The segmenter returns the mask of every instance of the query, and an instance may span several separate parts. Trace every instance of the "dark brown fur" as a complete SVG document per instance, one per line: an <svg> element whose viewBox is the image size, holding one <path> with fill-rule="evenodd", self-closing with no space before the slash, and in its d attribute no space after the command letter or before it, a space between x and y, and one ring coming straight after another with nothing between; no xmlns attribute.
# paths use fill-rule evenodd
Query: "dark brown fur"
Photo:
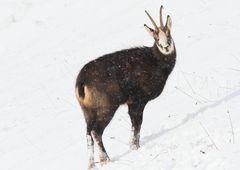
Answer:
<svg viewBox="0 0 240 170"><path fill-rule="evenodd" d="M170 74L174 67L175 64L176 54L175 50L173 53L166 56L160 53L155 43L153 47L145 47L128 49L105 55L97 59L90 62L84 66L77 77L76 86L78 99L83 110L87 126L87 135L91 136L91 142L95 138L100 148L101 151L107 155L100 156L100 161L103 162L109 159L102 142L102 135L105 128L111 120L115 112L120 105L126 103L129 108L129 113L131 120L134 133L133 143L137 149L139 146L139 134L142 122L142 116L145 105L151 100L160 95Z"/></svg>
<svg viewBox="0 0 240 170"><path fill-rule="evenodd" d="M154 26L155 29L149 28L146 24L144 25L146 29L155 40L154 46L150 47L134 48L120 51L110 54L105 55L85 65L78 75L76 86L76 96L83 110L87 126L87 135L88 151L90 152L89 163L89 169L94 168L94 142L98 145L100 153L100 162L104 163L110 160L103 145L102 136L104 130L109 123L120 105L125 103L128 105L130 118L132 123L132 130L133 134L132 143L133 148L139 148L140 130L142 122L144 108L148 102L160 95L171 72L175 65L176 55L175 47L170 32L172 24L170 16L168 14L165 26L163 25L162 14L163 5L160 8L160 26L159 28L147 11L145 11Z"/></svg>

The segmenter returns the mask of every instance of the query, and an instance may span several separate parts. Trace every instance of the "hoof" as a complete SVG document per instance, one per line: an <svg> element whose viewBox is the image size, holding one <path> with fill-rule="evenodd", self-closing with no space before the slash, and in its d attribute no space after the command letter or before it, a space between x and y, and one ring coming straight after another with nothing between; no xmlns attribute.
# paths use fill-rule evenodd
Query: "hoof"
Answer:
<svg viewBox="0 0 240 170"><path fill-rule="evenodd" d="M95 170L95 164L94 163L90 163L88 167L88 170Z"/></svg>
<svg viewBox="0 0 240 170"><path fill-rule="evenodd" d="M131 150L135 150L139 149L140 146L136 144L131 144L130 147Z"/></svg>
<svg viewBox="0 0 240 170"><path fill-rule="evenodd" d="M109 157L103 157L105 158L100 158L100 162L101 166L103 166L110 162L110 161Z"/></svg>

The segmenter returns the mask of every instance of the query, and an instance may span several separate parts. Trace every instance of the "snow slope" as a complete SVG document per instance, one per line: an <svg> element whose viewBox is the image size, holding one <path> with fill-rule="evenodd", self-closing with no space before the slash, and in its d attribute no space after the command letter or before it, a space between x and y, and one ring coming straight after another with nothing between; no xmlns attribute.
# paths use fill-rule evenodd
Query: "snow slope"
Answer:
<svg viewBox="0 0 240 170"><path fill-rule="evenodd" d="M144 22L150 24L144 12L146 8L154 18L158 18L158 11L161 4L165 6L164 14L170 14L173 21L173 35L177 49L177 64L169 79L162 95L148 104L145 110L141 134L141 148L136 151L130 151L128 143L131 128L126 106L120 107L104 134L104 141L110 157L113 161L102 169L98 163L99 169L154 170L204 169L209 170L225 170L239 169L240 165L240 70L240 10L240 2L236 0L174 0L170 1L124 0L119 1L67 0L6 0L0 2L0 133L0 170L81 170L87 168L85 129L85 124L82 112L75 98L74 89L75 79L81 67L89 61L101 55L117 50L142 45L151 46L153 42L143 27Z"/></svg>

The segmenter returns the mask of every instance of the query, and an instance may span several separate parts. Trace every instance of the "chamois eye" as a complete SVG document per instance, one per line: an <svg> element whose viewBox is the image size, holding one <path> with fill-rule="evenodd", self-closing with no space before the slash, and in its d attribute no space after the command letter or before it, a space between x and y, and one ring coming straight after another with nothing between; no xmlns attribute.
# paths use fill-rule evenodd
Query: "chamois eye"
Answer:
<svg viewBox="0 0 240 170"><path fill-rule="evenodd" d="M167 43L170 44L171 44L171 38L169 36L167 39Z"/></svg>
<svg viewBox="0 0 240 170"><path fill-rule="evenodd" d="M170 34L169 30L166 30L166 35L169 36Z"/></svg>
<svg viewBox="0 0 240 170"><path fill-rule="evenodd" d="M154 38L155 40L159 40L159 38L157 34L154 34Z"/></svg>

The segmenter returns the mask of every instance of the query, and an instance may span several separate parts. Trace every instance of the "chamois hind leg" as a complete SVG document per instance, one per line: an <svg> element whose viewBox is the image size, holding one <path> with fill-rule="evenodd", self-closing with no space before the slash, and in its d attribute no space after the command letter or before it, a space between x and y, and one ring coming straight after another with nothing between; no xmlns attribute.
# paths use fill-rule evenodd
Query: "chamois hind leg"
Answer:
<svg viewBox="0 0 240 170"><path fill-rule="evenodd" d="M91 131L89 130L87 130L87 146L89 158L89 162L88 169L93 169L95 167L94 158L94 143L93 138L91 134Z"/></svg>
<svg viewBox="0 0 240 170"><path fill-rule="evenodd" d="M114 106L115 107L105 107L97 109L97 115L96 120L93 126L92 134L93 138L94 136L95 142L98 146L99 150L99 156L101 165L105 164L110 161L110 159L105 149L102 139L102 137L104 130L107 126L111 120L115 112L118 107Z"/></svg>
<svg viewBox="0 0 240 170"><path fill-rule="evenodd" d="M132 136L130 145L131 149L138 149L140 146L139 142L140 138L140 131L142 123L143 115L143 111L146 104L147 103L143 103L137 102L138 103L134 103L128 104L129 112L128 111L131 120L132 126Z"/></svg>
<svg viewBox="0 0 240 170"><path fill-rule="evenodd" d="M83 108L85 120L86 120L87 130L86 134L87 140L87 147L89 159L88 168L90 170L94 169L95 165L94 158L94 142L93 137L91 131L92 133L94 123L96 118L95 119L96 115L95 117L96 114L94 110L88 108L87 110L87 108Z"/></svg>

